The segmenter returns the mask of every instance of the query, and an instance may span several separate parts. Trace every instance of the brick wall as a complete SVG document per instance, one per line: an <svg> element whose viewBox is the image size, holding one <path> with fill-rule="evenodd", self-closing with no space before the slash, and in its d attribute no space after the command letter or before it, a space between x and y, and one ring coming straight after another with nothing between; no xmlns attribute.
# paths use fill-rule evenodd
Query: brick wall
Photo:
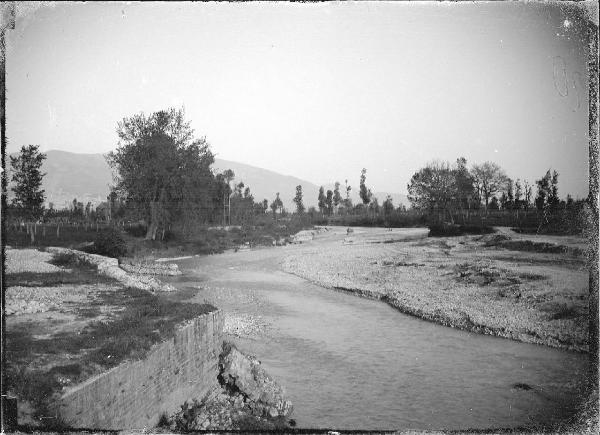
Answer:
<svg viewBox="0 0 600 435"><path fill-rule="evenodd" d="M141 429L155 426L163 412L170 414L178 410L185 401L195 398L201 399L217 385L218 359L222 346L223 316L219 310L199 317L182 327L171 340L155 345L144 360L126 362L73 388L62 396L57 403L57 412L67 424L74 428L107 429Z"/></svg>

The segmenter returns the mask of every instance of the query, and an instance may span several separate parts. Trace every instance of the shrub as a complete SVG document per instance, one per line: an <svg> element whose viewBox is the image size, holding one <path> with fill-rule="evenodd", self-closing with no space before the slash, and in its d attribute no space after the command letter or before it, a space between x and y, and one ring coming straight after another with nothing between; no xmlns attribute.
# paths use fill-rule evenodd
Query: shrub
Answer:
<svg viewBox="0 0 600 435"><path fill-rule="evenodd" d="M125 228L125 232L131 236L134 237L145 237L147 230L147 229L144 225L140 224L136 224Z"/></svg>
<svg viewBox="0 0 600 435"><path fill-rule="evenodd" d="M103 255L115 258L125 256L127 252L127 245L121 233L116 228L109 228L99 233L94 242L95 250L97 254Z"/></svg>

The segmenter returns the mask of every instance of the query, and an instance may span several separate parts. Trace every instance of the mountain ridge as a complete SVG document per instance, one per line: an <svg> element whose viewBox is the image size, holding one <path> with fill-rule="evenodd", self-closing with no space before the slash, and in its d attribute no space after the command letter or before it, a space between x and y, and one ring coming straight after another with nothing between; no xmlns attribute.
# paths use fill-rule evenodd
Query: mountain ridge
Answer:
<svg viewBox="0 0 600 435"><path fill-rule="evenodd" d="M42 166L42 171L46 173L43 182L43 187L46 192L46 203L52 202L55 208L61 208L67 206L75 198L82 203L92 202L95 206L106 199L113 181L112 172L102 153L77 153L60 150L50 150L45 152L47 157ZM302 185L304 203L307 208L317 205L319 185L291 175L286 175L267 169L219 158L215 158L212 168L214 172L221 172L227 169L233 170L235 175L233 183L243 182L250 190L257 202L266 199L270 202L274 199L278 191L286 209L292 211L295 207L293 201L297 185ZM405 202L405 196L401 194L392 194L395 206ZM354 188L350 194L355 204L358 200L358 192ZM379 200L380 204L385 200L386 193L375 193ZM333 182L331 185L323 188L333 190ZM11 193L9 175L9 198ZM6 166L10 173L9 162Z"/></svg>

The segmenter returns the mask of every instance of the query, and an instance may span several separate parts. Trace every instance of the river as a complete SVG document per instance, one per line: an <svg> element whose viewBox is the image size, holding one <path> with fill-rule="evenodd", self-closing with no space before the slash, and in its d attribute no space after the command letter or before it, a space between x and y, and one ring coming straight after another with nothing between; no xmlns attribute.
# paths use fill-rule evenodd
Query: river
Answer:
<svg viewBox="0 0 600 435"><path fill-rule="evenodd" d="M233 316L255 316L265 326L254 336L229 337L245 353L256 355L264 367L285 389L294 405L293 417L301 428L380 429L426 429L511 428L551 422L574 413L579 392L584 384L588 361L586 355L452 329L402 314L384 303L325 289L282 271L278 263L289 253L304 249L315 249L319 242L326 248L328 241L326 237L323 242L316 240L307 244L222 254L177 261L185 275L169 281L181 289L195 289L197 302L209 301ZM515 388L515 384L527 384L531 389Z"/></svg>

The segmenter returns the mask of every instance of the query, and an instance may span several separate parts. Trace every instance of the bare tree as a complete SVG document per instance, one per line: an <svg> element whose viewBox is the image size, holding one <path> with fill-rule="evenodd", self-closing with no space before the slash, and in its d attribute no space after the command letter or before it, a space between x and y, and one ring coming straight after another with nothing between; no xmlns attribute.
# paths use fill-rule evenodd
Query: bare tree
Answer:
<svg viewBox="0 0 600 435"><path fill-rule="evenodd" d="M482 199L484 200L486 209L488 208L490 198L494 196L499 192L505 189L508 179L507 175L499 165L489 161L479 165L474 165L471 171L477 188Z"/></svg>

